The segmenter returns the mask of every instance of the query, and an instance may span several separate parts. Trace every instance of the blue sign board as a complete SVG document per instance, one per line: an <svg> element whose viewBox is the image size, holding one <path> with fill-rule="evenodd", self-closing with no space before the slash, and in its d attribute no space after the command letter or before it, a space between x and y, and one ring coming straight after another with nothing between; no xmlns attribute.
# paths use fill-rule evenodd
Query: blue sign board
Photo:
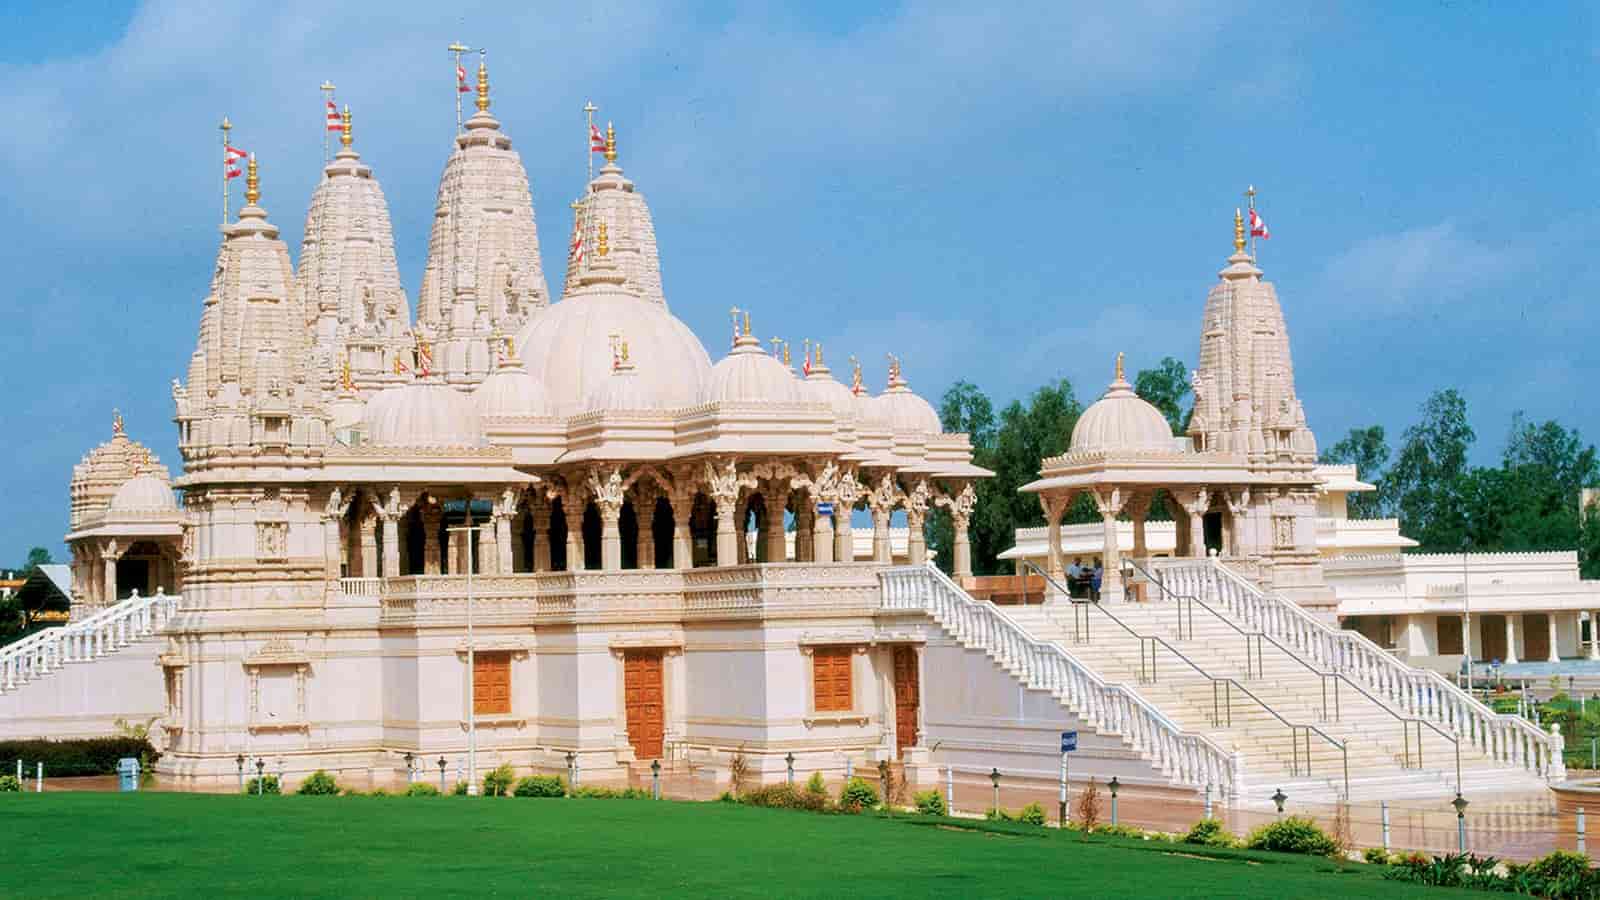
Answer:
<svg viewBox="0 0 1600 900"><path fill-rule="evenodd" d="M1067 753L1077 750L1077 741L1078 735L1076 731L1061 732L1061 753Z"/></svg>
<svg viewBox="0 0 1600 900"><path fill-rule="evenodd" d="M818 515L831 515L834 511L833 503L829 502L822 502L817 504L816 511Z"/></svg>
<svg viewBox="0 0 1600 900"><path fill-rule="evenodd" d="M121 758L118 763L119 789L124 792L137 791L140 772L139 760L135 758Z"/></svg>

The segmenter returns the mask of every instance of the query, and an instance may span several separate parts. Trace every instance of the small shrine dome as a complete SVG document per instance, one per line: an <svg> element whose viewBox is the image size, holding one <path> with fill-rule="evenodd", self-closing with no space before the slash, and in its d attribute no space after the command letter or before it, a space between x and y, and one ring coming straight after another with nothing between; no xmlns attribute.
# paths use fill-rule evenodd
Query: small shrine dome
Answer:
<svg viewBox="0 0 1600 900"><path fill-rule="evenodd" d="M480 447L484 442L480 416L472 401L464 394L434 377L386 389L373 396L367 405L365 420L367 442L374 445L402 447Z"/></svg>
<svg viewBox="0 0 1600 900"><path fill-rule="evenodd" d="M762 350L759 341L750 335L747 329L736 341L733 350L713 367L700 402L804 404L812 398L791 370L775 357Z"/></svg>
<svg viewBox="0 0 1600 900"><path fill-rule="evenodd" d="M113 513L175 512L178 508L170 485L154 473L144 472L136 475L119 487L111 499L108 510Z"/></svg>
<svg viewBox="0 0 1600 900"><path fill-rule="evenodd" d="M1080 417L1073 430L1069 452L1172 452L1177 448L1170 424L1157 408L1137 395L1124 377L1122 359L1119 353L1115 376L1104 396L1089 407Z"/></svg>
<svg viewBox="0 0 1600 900"><path fill-rule="evenodd" d="M942 424L937 413L928 401L913 392L902 377L899 360L891 357L890 378L887 389L873 400L874 420L896 433L941 434Z"/></svg>
<svg viewBox="0 0 1600 900"><path fill-rule="evenodd" d="M551 414L550 401L542 383L527 371L520 359L507 349L498 366L470 395L480 417L486 418L542 416Z"/></svg>

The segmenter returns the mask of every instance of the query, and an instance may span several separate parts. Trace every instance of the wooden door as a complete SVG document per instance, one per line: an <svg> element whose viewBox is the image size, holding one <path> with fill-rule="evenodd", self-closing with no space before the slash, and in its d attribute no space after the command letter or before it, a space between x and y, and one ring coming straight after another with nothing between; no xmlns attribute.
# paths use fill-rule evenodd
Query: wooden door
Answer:
<svg viewBox="0 0 1600 900"><path fill-rule="evenodd" d="M510 654L506 652L479 652L474 654L473 689L474 712L478 715L506 715L511 713L510 680Z"/></svg>
<svg viewBox="0 0 1600 900"><path fill-rule="evenodd" d="M894 690L895 696L897 749L903 751L918 744L918 715L920 707L920 685L918 665L918 655L915 648L910 646L895 646L893 652Z"/></svg>
<svg viewBox="0 0 1600 900"><path fill-rule="evenodd" d="M1523 638L1524 652L1519 658L1524 661L1544 661L1549 658L1550 650L1547 613L1530 613L1522 615Z"/></svg>
<svg viewBox="0 0 1600 900"><path fill-rule="evenodd" d="M629 651L624 656L624 682L626 727L630 742L639 760L658 760L663 754L664 720L663 662L661 651Z"/></svg>
<svg viewBox="0 0 1600 900"><path fill-rule="evenodd" d="M1505 637L1506 621L1504 615L1484 615L1477 617L1483 659L1490 661L1504 661L1507 657L1507 645Z"/></svg>

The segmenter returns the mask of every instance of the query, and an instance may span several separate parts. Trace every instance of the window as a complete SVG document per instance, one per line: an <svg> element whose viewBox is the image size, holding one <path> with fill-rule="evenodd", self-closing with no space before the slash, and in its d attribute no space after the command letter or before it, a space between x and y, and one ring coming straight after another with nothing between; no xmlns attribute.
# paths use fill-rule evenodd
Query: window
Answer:
<svg viewBox="0 0 1600 900"><path fill-rule="evenodd" d="M475 652L473 677L474 713L480 715L506 715L511 713L510 680L510 652L483 652Z"/></svg>
<svg viewBox="0 0 1600 900"><path fill-rule="evenodd" d="M813 667L814 709L819 712L848 712L853 708L852 685L852 648L847 646L816 647L812 652Z"/></svg>

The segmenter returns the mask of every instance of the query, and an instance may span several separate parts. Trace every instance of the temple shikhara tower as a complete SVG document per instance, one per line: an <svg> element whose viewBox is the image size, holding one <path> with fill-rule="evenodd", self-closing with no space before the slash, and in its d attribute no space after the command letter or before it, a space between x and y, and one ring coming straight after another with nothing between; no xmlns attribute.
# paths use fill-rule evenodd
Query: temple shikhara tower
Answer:
<svg viewBox="0 0 1600 900"><path fill-rule="evenodd" d="M230 788L247 763L295 781L320 768L351 784L398 784L439 759L464 782L501 763L593 783L639 784L659 762L671 779L705 779L717 792L735 767L777 782L790 766L836 778L885 764L914 787L946 777L984 784L992 766L1023 788L1054 790L1058 732L1082 735L1073 771L1175 798L1211 790L1229 802L1253 803L1281 785L1299 798L1531 783L1562 772L1561 743L1514 716L1497 716L1435 673L1504 635L1525 657L1541 648L1504 608L1492 625L1451 619L1437 572L1396 552L1410 545L1391 520L1351 520L1344 496L1370 488L1351 467L1323 466L1297 391L1283 307L1244 241L1236 214L1234 250L1201 307L1194 410L1182 436L1140 396L1108 347L1106 394L1081 415L1067 449L1022 489L1038 497L1047 525L1017 532L1019 577L975 577L968 532L989 473L975 464L967 435L947 433L893 347L849 348L886 365L871 381L855 357L758 335L764 312L729 261L728 296L697 300L730 310L732 334L709 349L666 303L664 264L646 197L623 172L617 129L608 125L594 150L604 155L555 233L569 234L559 302L549 294L527 172L490 104L489 70L478 66L473 112L458 132L440 182L413 316L376 167L358 151L349 109L334 119L341 143L308 200L306 227L296 256L268 218L263 187L272 171L251 157L244 207L223 225L214 270L194 273L196 348L170 387L183 472L175 479L122 424L71 472L69 623L0 649L0 736L88 736L146 720L161 751L158 775L181 787ZM1575 578L1548 629L1552 656L1577 641L1578 610L1600 608L1600 595ZM1094 597L1067 583L1067 558L1088 556L1103 567ZM1194 702L1233 682L1271 716ZM1146 668L1147 648L1181 651L1190 664ZM1341 710L1318 706L1326 678L1347 683ZM1564 560L1525 561L1553 586ZM1433 605L1426 616L1402 605L1411 585ZM1097 522L1068 524L1085 497ZM628 162L647 184L650 160Z"/></svg>

